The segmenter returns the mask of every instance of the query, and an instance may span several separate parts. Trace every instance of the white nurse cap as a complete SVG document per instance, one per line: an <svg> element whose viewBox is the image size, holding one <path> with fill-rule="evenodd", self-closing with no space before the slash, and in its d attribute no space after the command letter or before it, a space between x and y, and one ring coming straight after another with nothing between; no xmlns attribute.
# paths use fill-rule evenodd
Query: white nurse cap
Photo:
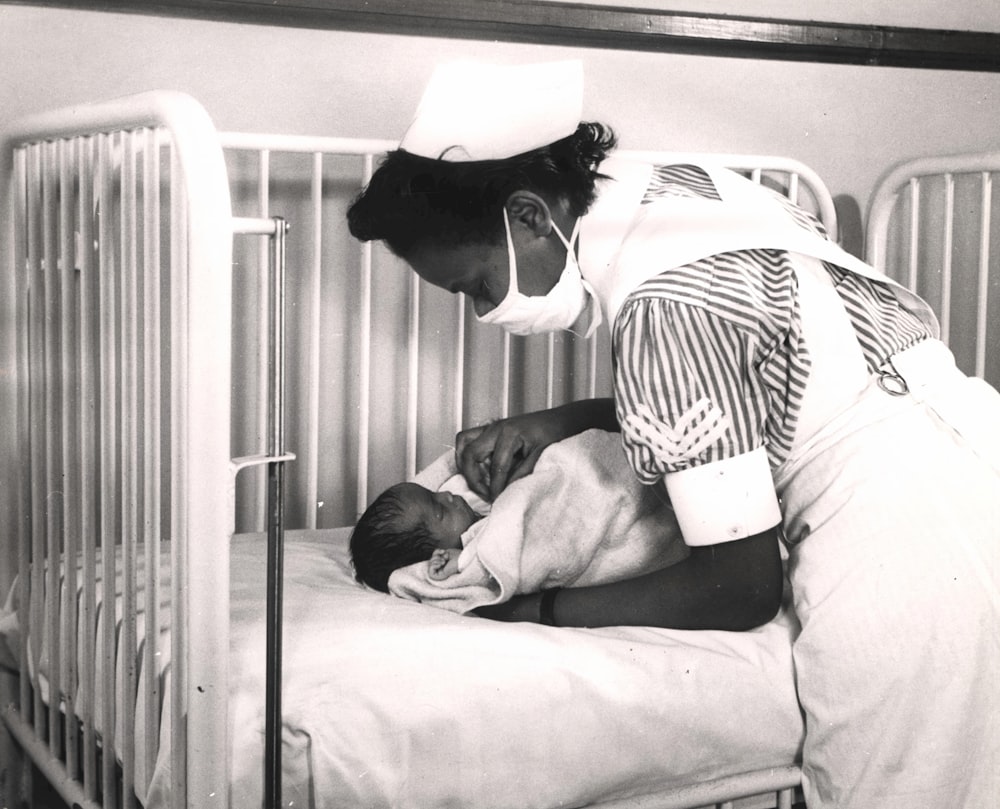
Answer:
<svg viewBox="0 0 1000 809"><path fill-rule="evenodd" d="M504 66L467 61L442 64L433 73L410 126L399 143L401 149L415 155L455 162L503 159L542 147L574 133L581 119L583 94L583 69L580 60Z"/></svg>

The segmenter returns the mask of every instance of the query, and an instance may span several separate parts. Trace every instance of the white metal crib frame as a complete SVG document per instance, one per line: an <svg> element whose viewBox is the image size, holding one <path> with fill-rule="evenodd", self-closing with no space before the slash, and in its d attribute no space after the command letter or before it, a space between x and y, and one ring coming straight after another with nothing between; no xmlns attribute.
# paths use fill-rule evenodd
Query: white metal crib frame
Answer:
<svg viewBox="0 0 1000 809"><path fill-rule="evenodd" d="M145 783L137 786L133 718L128 713L140 683L134 666L126 666L120 791L114 756L101 754L100 734L114 727L114 676L97 684L90 661L100 648L112 667L116 653L113 621L106 621L101 639L85 632L82 669L77 671L73 609L60 619L50 608L46 631L49 699L31 681L44 650L28 647L27 627L59 590L57 559L82 556L84 571L102 569L105 581L115 580L114 555L99 550L120 544L123 557L124 659L136 659L136 608L144 607L146 631L141 652L147 672L155 672L160 540L173 538L170 596L172 611L170 694L158 695L157 676L144 677L147 737L156 739L161 723L153 708L163 696L170 702L172 806L228 807L228 545L234 530L234 474L247 465L290 459L281 443L280 417L267 423L272 437L261 456L230 458L231 267L233 234L258 234L273 246L282 226L268 216L267 159L272 150L314 155L313 196L319 195L324 154L361 155L363 183L370 174L374 156L396 145L385 141L218 134L198 103L178 93L152 93L31 118L7 133L3 158L10 185L3 216L13 237L7 263L18 324L9 366L16 369L7 390L18 428L5 438L6 475L19 483L17 521L3 520L3 542L19 542L18 586L23 640L18 703L3 708L3 720L26 753L68 802L86 807L129 805L148 785L157 745L145 744ZM776 793L777 806L790 807L800 771L792 766L724 778L674 792L602 805L664 809L729 804L737 797ZM806 192L831 230L835 227L832 200L819 178L802 164L782 158L715 155L712 160L750 173L757 180L781 171L790 197ZM256 151L262 179L258 217L233 218L222 149ZM412 273L406 451L408 471L416 470L419 283ZM357 488L358 512L368 501L368 376L361 383ZM362 250L362 374L370 376L371 247ZM96 595L92 576L76 583L73 565L65 565L67 592L81 588L85 627L93 627ZM512 367L510 341L504 340L502 415L507 415ZM139 542L145 555L143 604L136 593ZM315 419L319 375L314 346L310 411ZM636 156L678 162L694 155L642 152ZM550 341L546 403L553 404L553 354ZM456 430L462 426L462 377L455 390ZM159 248L168 240L169 272L161 279ZM107 203L121 195L121 221L115 224ZM169 189L169 215L161 222L161 184ZM318 248L309 271L317 285L321 270ZM160 148L169 153L169 171L160 176ZM455 314L464 335L465 305L459 300ZM593 395L597 353L591 352L590 389ZM105 715L93 715L99 688ZM280 367L267 384L280 391ZM303 453L313 464L319 453L315 445ZM262 352L275 367L282 359ZM312 312L315 339L320 317ZM107 255L118 237L117 256Z"/></svg>
<svg viewBox="0 0 1000 809"><path fill-rule="evenodd" d="M228 749L225 716L229 601L218 582L227 576L231 509L219 508L219 494L232 490L227 425L231 232L225 168L218 151L203 148L214 129L205 112L184 95L150 94L76 109L72 114L41 115L11 133L3 151L12 184L3 221L10 223L14 307L17 307L15 455L31 473L21 474L16 523L3 526L20 534L18 586L24 628L43 599L42 563L47 558L47 598L55 600L58 565L53 562L82 553L86 571L97 567L97 538L105 548L114 545L116 523L134 539L142 530L149 555L159 553L164 485L173 535L182 538L171 569L176 631L171 643L180 663L173 678L172 702L178 732L186 743L177 746L177 779L187 778L193 794L204 793L213 763ZM98 752L93 708L97 686L91 664L97 640L89 630L84 637L83 670L77 673L72 645L60 656L57 627L49 625L51 694L62 695L66 715L79 717L84 745L81 755L75 723L67 721L60 734L59 696L45 709L38 689L32 688L25 664L20 677L20 710L4 710L4 722L68 801L91 807L100 793L114 796L116 779L114 756L104 755L100 783L96 772ZM158 138L169 137L172 181L187 192L171 196L169 326L161 323L155 295L143 302L144 334L137 333L140 276L147 289L158 288L160 234L146 229L141 263L134 249L137 203L133 179L140 150L150 192L143 197L144 226L151 228L159 217ZM106 249L94 268L92 243L110 244L111 216L101 219L97 234L91 210L114 195L112 133L129 130L122 138L122 283L116 287ZM159 365L162 330L168 329L171 351L169 482L161 481ZM56 210L62 223L69 223L75 180L71 162L79 165L80 251L74 229L52 227ZM124 606L126 655L135 639L134 588L126 581ZM114 677L105 678L103 729L114 724ZM95 591L90 576L83 577L85 626L95 610ZM114 622L105 621L104 658L114 660ZM129 803L134 761L123 751L126 804ZM60 689L60 673L83 683L78 705L72 688ZM123 542L124 570L134 571L135 542ZM147 595L153 598L158 564L147 565ZM105 580L114 580L113 554L102 554ZM133 317L114 322L115 298L120 309L130 308ZM29 650L24 632L22 663L39 650ZM147 615L155 620L155 599L146 603ZM72 566L67 566L68 587L74 588ZM101 299L101 322L91 322ZM79 270L79 305L73 300ZM175 784L180 794L187 794L183 780ZM196 604L196 620L185 612ZM117 444L108 434L121 430ZM60 672L56 661L65 661L66 671Z"/></svg>
<svg viewBox="0 0 1000 809"><path fill-rule="evenodd" d="M896 166L881 177L871 198L867 215L865 258L868 263L887 272L901 283L927 297L933 297L944 343L952 343L953 319L958 315L973 318L975 326L971 355L963 370L997 385L1000 380L986 369L990 348L988 329L990 318L990 285L996 283L997 262L1000 257L997 226L999 221L993 215L994 197L1000 189L1000 151L910 159ZM956 216L957 200L956 189L961 180L973 185L975 199L969 203L969 209ZM975 266L972 278L957 279L955 270L964 250L967 260ZM959 236L955 230L959 221L976 223L976 233ZM971 312L953 311L962 295L975 304ZM937 241L937 248L932 256L925 241ZM903 244L893 245L890 240L894 234ZM967 288L970 280L974 286L971 297ZM892 255L894 246L899 255Z"/></svg>
<svg viewBox="0 0 1000 809"><path fill-rule="evenodd" d="M191 794L199 806L228 805L226 786L218 787L218 762L226 760L228 745L228 545L233 532L234 477L242 468L268 463L281 474L281 420L274 417L266 455L229 458L231 247L234 233L260 233L282 244L278 221L231 217L226 169L208 115L187 95L160 92L34 117L9 132L3 144L10 184L3 217L10 225L13 344L15 434L6 436L7 459L18 458L17 482L16 519L3 523L5 544L16 534L21 627L45 612L46 650L29 648L26 628L22 635L19 707L6 706L2 717L13 735L67 802L82 806L115 805L119 777L123 805L134 805L135 758L133 700L139 682L136 666L126 665L121 773L113 755L102 755L97 723L108 733L115 724L115 622L105 621L101 639L95 638L96 584L90 575L82 579L83 646L77 671L76 599L65 598L65 615L58 617L59 566L48 561L82 557L84 571L101 569L105 581L115 581L115 555L97 550L121 544L123 576L123 658L136 658L137 548L144 548L145 626L158 627L159 558L165 525L176 540L171 545L172 675L172 792L181 806ZM146 732L155 740L160 729L158 678L145 677ZM48 657L49 705L29 677L42 654ZM156 631L141 642L147 672L156 670ZM112 675L96 683L93 662L98 645ZM120 217L120 256L96 246L113 244L113 209ZM280 390L280 344L273 338L269 358ZM157 750L148 738L144 747L147 781ZM171 189L168 215L161 219L161 181ZM77 590L76 570L65 565L65 590ZM161 250L168 238L168 279L161 278ZM161 311L161 284L169 285L170 313ZM161 177L162 148L169 149L169 177ZM99 689L103 711L99 720L94 709Z"/></svg>

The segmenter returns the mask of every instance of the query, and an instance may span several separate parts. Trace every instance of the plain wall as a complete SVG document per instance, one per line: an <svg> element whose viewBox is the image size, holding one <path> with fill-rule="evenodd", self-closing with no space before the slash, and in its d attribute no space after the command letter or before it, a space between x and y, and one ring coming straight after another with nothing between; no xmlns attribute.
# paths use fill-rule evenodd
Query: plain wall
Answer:
<svg viewBox="0 0 1000 809"><path fill-rule="evenodd" d="M834 65L615 51L269 27L81 11L0 5L0 113L6 120L51 107L156 88L182 89L201 101L220 129L399 138L433 67L440 60L469 57L507 61L577 57L584 59L587 78L586 116L613 124L626 147L787 154L805 161L824 176L833 193L853 196L863 207L878 175L900 159L929 153L977 150L997 146L996 121L1000 106L1000 74Z"/></svg>

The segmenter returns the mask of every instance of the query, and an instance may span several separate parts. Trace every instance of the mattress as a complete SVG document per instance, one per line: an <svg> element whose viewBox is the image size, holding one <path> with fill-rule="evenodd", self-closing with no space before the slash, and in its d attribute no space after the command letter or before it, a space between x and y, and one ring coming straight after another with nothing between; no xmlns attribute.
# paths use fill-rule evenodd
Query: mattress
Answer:
<svg viewBox="0 0 1000 809"><path fill-rule="evenodd" d="M766 626L744 633L627 628L575 629L490 622L370 591L353 582L347 550L348 528L286 533L283 669L283 784L285 804L300 807L390 807L394 809L475 806L479 809L545 809L576 806L655 792L721 776L797 763L804 730L794 688L791 641L798 627L786 610ZM231 806L259 805L263 789L265 536L240 534L233 539L231 561ZM169 730L169 645L163 637L157 674L164 698L161 742L148 793L136 787L148 809L167 805L170 781ZM135 711L138 739L145 739L142 704ZM7 641L16 632L8 598ZM146 784L139 754L136 784ZM33 674L44 685L44 669ZM166 603L160 617L170 619Z"/></svg>

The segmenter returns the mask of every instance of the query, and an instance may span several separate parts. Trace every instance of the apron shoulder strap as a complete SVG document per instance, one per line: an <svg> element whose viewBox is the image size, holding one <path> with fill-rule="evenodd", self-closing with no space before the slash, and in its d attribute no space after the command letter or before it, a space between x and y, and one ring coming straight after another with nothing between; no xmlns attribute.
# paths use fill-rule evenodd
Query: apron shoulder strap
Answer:
<svg viewBox="0 0 1000 809"><path fill-rule="evenodd" d="M925 301L883 273L871 267L830 240L797 224L773 193L730 170L710 166L702 166L715 183L722 199L688 198L667 198L641 205L599 283L594 284L606 308L610 325L628 295L645 281L661 273L717 254L754 249L779 249L811 256L892 288L901 304L920 318L935 337L940 333L937 319Z"/></svg>

